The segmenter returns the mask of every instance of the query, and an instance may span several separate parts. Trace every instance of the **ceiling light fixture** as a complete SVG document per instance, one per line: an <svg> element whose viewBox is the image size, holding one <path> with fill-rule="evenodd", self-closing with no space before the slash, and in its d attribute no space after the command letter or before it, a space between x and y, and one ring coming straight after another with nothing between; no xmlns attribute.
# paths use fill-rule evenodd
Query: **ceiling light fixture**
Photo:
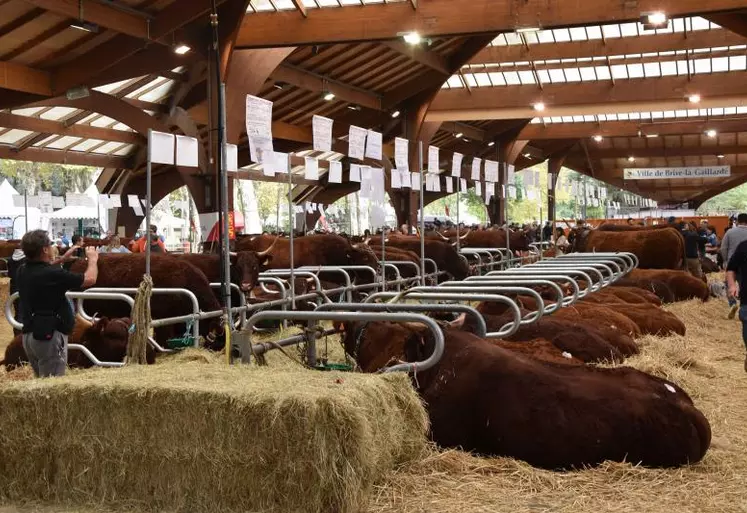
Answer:
<svg viewBox="0 0 747 513"><path fill-rule="evenodd" d="M99 33L99 26L96 24L80 20L70 23L70 28L72 28L83 31L93 33Z"/></svg>
<svg viewBox="0 0 747 513"><path fill-rule="evenodd" d="M693 94L688 97L688 101L691 103L696 103L694 104L700 103L701 99L701 96L698 94Z"/></svg>
<svg viewBox="0 0 747 513"><path fill-rule="evenodd" d="M465 137L466 138L461 139L465 142L470 142L470 141L469 139Z"/></svg>
<svg viewBox="0 0 747 513"><path fill-rule="evenodd" d="M455 136L457 138L461 138L463 135L463 133L459 132L460 133L456 133Z"/></svg>
<svg viewBox="0 0 747 513"><path fill-rule="evenodd" d="M488 147L491 147L495 145L495 143L496 142L492 141L488 143Z"/></svg>
<svg viewBox="0 0 747 513"><path fill-rule="evenodd" d="M706 135L710 138L714 138L718 135L717 131L713 129L710 129L706 131Z"/></svg>
<svg viewBox="0 0 747 513"><path fill-rule="evenodd" d="M516 34L517 33L524 33L537 32L541 30L539 27L519 27L515 29Z"/></svg>
<svg viewBox="0 0 747 513"><path fill-rule="evenodd" d="M90 92L88 88L84 86L79 86L68 89L65 94L67 100L71 101L80 99L85 98L90 96Z"/></svg>
<svg viewBox="0 0 747 513"><path fill-rule="evenodd" d="M395 111L391 113L391 117L394 118L398 118L400 116L400 112L399 110L395 110Z"/></svg>
<svg viewBox="0 0 747 513"><path fill-rule="evenodd" d="M335 97L334 93L328 92L324 92L323 91L322 96L325 101L332 101Z"/></svg>
<svg viewBox="0 0 747 513"><path fill-rule="evenodd" d="M545 104L542 102L538 102L532 105L535 111L539 111L540 112L545 110Z"/></svg>
<svg viewBox="0 0 747 513"><path fill-rule="evenodd" d="M594 141L597 142L601 142L603 140L603 136L599 135L594 135L593 138Z"/></svg>
<svg viewBox="0 0 747 513"><path fill-rule="evenodd" d="M533 158L531 157L533 156L529 153L525 153L524 155L523 153L523 157L529 159Z"/></svg>
<svg viewBox="0 0 747 513"><path fill-rule="evenodd" d="M645 29L649 29L660 28L667 26L669 22L668 16L664 12L658 11L645 14L641 17L641 22L644 26Z"/></svg>
<svg viewBox="0 0 747 513"><path fill-rule="evenodd" d="M717 158L721 159L725 158L725 155L721 154L720 154L716 156L718 157Z"/></svg>
<svg viewBox="0 0 747 513"><path fill-rule="evenodd" d="M659 136L659 134L651 133L653 134L645 134L645 137L648 138L658 138Z"/></svg>
<svg viewBox="0 0 747 513"><path fill-rule="evenodd" d="M191 47L185 44L180 44L174 47L174 52L179 55L183 55L191 51Z"/></svg>
<svg viewBox="0 0 747 513"><path fill-rule="evenodd" d="M288 85L287 83L280 81L273 83L273 86L275 89L282 90Z"/></svg>
<svg viewBox="0 0 747 513"><path fill-rule="evenodd" d="M408 32L403 35L403 38L405 42L412 45L416 45L422 42L422 37L417 32L413 31L412 32Z"/></svg>
<svg viewBox="0 0 747 513"><path fill-rule="evenodd" d="M356 104L350 104L346 107L350 110L356 111L360 111L361 110L361 106Z"/></svg>
<svg viewBox="0 0 747 513"><path fill-rule="evenodd" d="M635 162L635 157L633 156L629 156L628 159L629 162Z"/></svg>

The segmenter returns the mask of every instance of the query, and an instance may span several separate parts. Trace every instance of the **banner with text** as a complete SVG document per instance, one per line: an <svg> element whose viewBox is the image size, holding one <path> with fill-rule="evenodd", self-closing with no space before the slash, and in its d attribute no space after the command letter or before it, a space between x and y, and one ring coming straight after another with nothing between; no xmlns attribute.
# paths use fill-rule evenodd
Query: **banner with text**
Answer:
<svg viewBox="0 0 747 513"><path fill-rule="evenodd" d="M663 179L707 178L721 178L730 176L730 166L713 166L709 167L677 167L655 168L628 168L624 169L624 180Z"/></svg>

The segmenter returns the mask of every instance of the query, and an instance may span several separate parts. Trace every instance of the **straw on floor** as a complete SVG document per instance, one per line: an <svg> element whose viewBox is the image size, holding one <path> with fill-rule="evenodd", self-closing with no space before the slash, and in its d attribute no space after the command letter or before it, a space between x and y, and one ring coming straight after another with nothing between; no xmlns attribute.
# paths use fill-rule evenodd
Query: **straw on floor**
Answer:
<svg viewBox="0 0 747 513"><path fill-rule="evenodd" d="M366 506L373 484L398 465L420 457L425 449L427 418L407 376L401 374L381 376L260 369L181 361L170 364L75 373L59 379L2 382L0 391L0 496L6 501L39 501L71 506L102 506L150 511L209 512L221 511L316 512L357 512Z"/></svg>

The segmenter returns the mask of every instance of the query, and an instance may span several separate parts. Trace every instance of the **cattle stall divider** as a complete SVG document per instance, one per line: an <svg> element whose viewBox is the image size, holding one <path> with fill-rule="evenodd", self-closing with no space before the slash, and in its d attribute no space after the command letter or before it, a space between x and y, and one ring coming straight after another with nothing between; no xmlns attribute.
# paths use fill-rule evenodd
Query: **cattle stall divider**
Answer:
<svg viewBox="0 0 747 513"><path fill-rule="evenodd" d="M587 262L582 264L570 262L568 263L557 263L543 260L523 267L527 269L539 269L543 270L550 269L574 269L587 270L596 276L600 278L600 282L605 287L618 280L622 275L613 270L611 266L600 262Z"/></svg>
<svg viewBox="0 0 747 513"><path fill-rule="evenodd" d="M477 327L481 330L481 325L485 324L486 335L477 335L486 338L501 338L513 335L523 324L520 310L516 302L510 298L504 295L480 293L463 294L445 291L433 293L416 293L408 294L404 300L426 301L428 305L432 305L436 301L450 301L442 305L451 307L462 306L475 310L482 320ZM453 302L472 301L494 302L506 304L512 312L512 321L504 325L496 332L488 332L484 317L479 311L468 305L458 305ZM382 306L401 306L405 309L418 305L395 302L402 299L401 295L391 292L381 292L372 296L365 304L380 304L374 302L380 300L389 300Z"/></svg>
<svg viewBox="0 0 747 513"><path fill-rule="evenodd" d="M583 266L569 265L561 265L550 267L536 267L532 264L513 269L512 269L507 273L522 274L537 272L541 272L545 271L550 272L557 271L561 274L566 274L566 271L583 272L595 285L597 287L595 291L607 286L608 282L600 270L588 264ZM594 281L591 277L593 274L598 280Z"/></svg>
<svg viewBox="0 0 747 513"><path fill-rule="evenodd" d="M257 355L262 354L273 348L295 345L307 339L306 335L298 335L282 341L278 341L271 344L252 344L251 339L252 329L256 323L266 320L282 320L305 321L315 328L317 321L333 321L352 322L361 321L374 322L378 321L393 322L413 322L423 324L430 330L434 337L434 351L426 360L409 363L402 363L383 368L378 372L419 372L429 369L439 362L444 352L444 338L442 330L434 320L424 315L415 313L344 312L297 312L264 311L255 314L249 318L247 328L249 335L241 341L241 345L234 345L233 349L238 349L243 363L250 363L251 355ZM308 341L307 353L316 356L315 337L310 337ZM310 329L306 332L314 332L316 329ZM329 330L325 330L322 334L326 334Z"/></svg>
<svg viewBox="0 0 747 513"><path fill-rule="evenodd" d="M84 299L107 300L117 300L126 302L131 310L134 306L134 301L130 296L121 293L99 292L84 291L80 292L75 292L71 291L66 293L66 297L70 300L75 299L81 304ZM102 361L92 354L88 348L81 344L69 343L68 349L80 351L94 366L101 367L120 367L125 364L122 362L112 362ZM12 305L19 297L19 293L15 292L8 299L5 304L5 315L8 322L14 329L23 330L23 324L15 320L12 311Z"/></svg>
<svg viewBox="0 0 747 513"><path fill-rule="evenodd" d="M628 252L594 252L592 253L570 253L566 255L561 255L555 258L558 260L581 259L615 258L620 258L628 261L631 269L639 267L639 259L635 254Z"/></svg>
<svg viewBox="0 0 747 513"><path fill-rule="evenodd" d="M427 303L417 304L405 304L391 303L387 304L375 303L341 303L339 304L327 304L321 305L314 310L319 312L336 310L339 311L358 311L401 312L405 311L416 312L460 312L472 316L476 321L477 335L481 337L486 337L487 333L487 327L483 316L473 307L468 305L456 304ZM382 294L388 294L384 290ZM395 295L392 291L390 294Z"/></svg>
<svg viewBox="0 0 747 513"><path fill-rule="evenodd" d="M492 276L509 278L527 278L531 277L541 279L555 279L550 277L560 276L569 277L575 276L580 278L586 280L587 284L586 288L579 291L579 298L584 298L590 293L600 290L601 286L593 281L588 274L582 271L565 269L547 270L528 269L524 267L519 268L514 268L507 270L490 272L487 276Z"/></svg>
<svg viewBox="0 0 747 513"><path fill-rule="evenodd" d="M580 288L578 282L572 278L567 276L544 276L540 279L533 278L531 275L526 278L510 277L512 278L502 278L499 276L478 276L468 277L464 282L473 282L479 284L483 282L498 285L544 285L551 286L556 293L561 295L562 299L562 306L566 307L571 305L579 299ZM565 296L559 286L555 282L558 281L568 283L573 289L571 296Z"/></svg>
<svg viewBox="0 0 747 513"><path fill-rule="evenodd" d="M538 285L546 286L551 288L555 294L555 303L546 304L543 298L544 312L545 316L553 313L565 305L564 300L564 294L561 288L554 282L547 280L500 280L489 278L482 280L475 280L455 282L447 282L440 285L444 288L449 289L457 287L473 286L477 288L498 286L496 287L509 287L513 286Z"/></svg>

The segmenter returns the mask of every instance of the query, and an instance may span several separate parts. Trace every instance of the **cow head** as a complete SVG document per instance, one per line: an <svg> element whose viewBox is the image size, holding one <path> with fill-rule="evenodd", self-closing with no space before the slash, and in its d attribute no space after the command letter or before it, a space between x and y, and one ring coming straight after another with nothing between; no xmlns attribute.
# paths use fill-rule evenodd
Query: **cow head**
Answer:
<svg viewBox="0 0 747 513"><path fill-rule="evenodd" d="M111 319L103 317L98 319L83 333L81 342L101 361L119 362L125 359L130 328L132 324L130 318L117 318ZM87 368L93 365L82 353L78 352L75 359L70 362L78 366ZM147 363L152 364L155 360L155 354L152 348L148 345L147 356Z"/></svg>
<svg viewBox="0 0 747 513"><path fill-rule="evenodd" d="M244 293L250 292L258 283L259 273L267 268L272 256L270 253L274 247L278 239L276 238L272 245L265 250L260 252L248 251L241 251L230 254L231 268L231 277L238 277L237 281L240 288Z"/></svg>
<svg viewBox="0 0 747 513"><path fill-rule="evenodd" d="M379 261L376 255L369 245L361 243L351 246L350 253L347 257L351 264L352 265L358 265L369 266L376 270L379 270Z"/></svg>

